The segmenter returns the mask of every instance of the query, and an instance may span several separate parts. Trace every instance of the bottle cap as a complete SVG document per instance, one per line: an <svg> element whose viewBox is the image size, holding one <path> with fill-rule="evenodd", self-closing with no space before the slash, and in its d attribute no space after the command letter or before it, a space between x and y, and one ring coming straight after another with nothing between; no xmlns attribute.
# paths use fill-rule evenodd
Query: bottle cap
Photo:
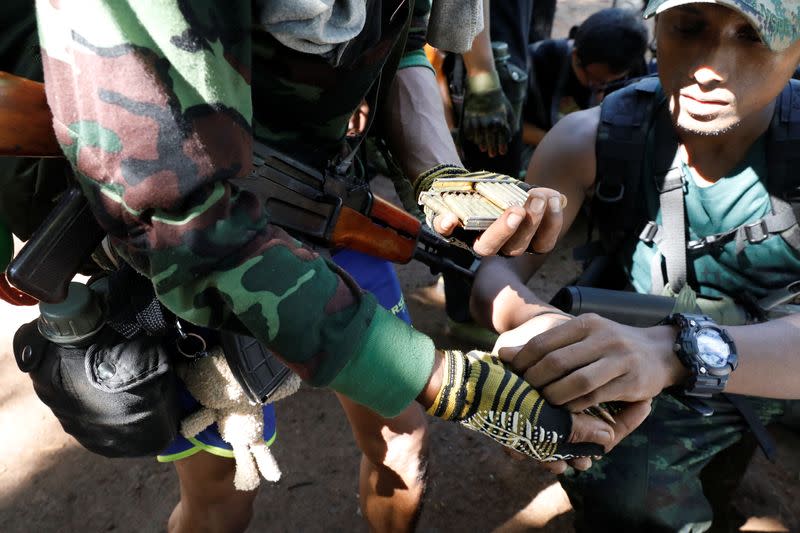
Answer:
<svg viewBox="0 0 800 533"><path fill-rule="evenodd" d="M493 54L495 61L507 61L510 57L509 47L507 43L503 41L492 41L491 45Z"/></svg>
<svg viewBox="0 0 800 533"><path fill-rule="evenodd" d="M68 291L67 298L60 303L40 303L39 307L41 315L38 320L38 329L43 336L52 342L59 344L74 345L83 343L91 339L104 325L103 311L98 296L84 284L71 282Z"/></svg>

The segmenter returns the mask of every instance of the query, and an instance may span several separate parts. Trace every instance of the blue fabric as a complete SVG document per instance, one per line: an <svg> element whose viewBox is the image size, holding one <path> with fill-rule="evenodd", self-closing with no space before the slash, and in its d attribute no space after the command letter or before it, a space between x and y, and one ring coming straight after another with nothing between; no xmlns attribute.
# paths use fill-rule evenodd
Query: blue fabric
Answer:
<svg viewBox="0 0 800 533"><path fill-rule="evenodd" d="M190 456L199 451L206 451L228 457L232 456L232 446L221 438L217 424L214 423L196 435L191 441L180 435L158 455L158 461L167 462ZM263 405L264 423L264 441L268 443L273 440L276 434L276 420L274 404ZM182 412L182 418L198 410L201 406L197 400L190 394L183 383L179 381L179 396Z"/></svg>
<svg viewBox="0 0 800 533"><path fill-rule="evenodd" d="M393 264L385 260L350 250L342 250L332 255L333 261L351 275L361 288L375 296L379 304L399 318L410 324L411 320Z"/></svg>

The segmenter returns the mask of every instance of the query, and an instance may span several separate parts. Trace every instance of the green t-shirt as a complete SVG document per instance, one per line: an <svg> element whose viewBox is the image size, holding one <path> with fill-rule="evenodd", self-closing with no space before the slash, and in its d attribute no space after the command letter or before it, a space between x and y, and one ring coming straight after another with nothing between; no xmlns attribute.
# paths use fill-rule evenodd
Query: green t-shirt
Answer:
<svg viewBox="0 0 800 533"><path fill-rule="evenodd" d="M737 255L735 239L730 239L716 253L707 250L697 253L687 252L688 267L698 282L692 286L699 295L737 297L746 292L759 298L800 278L800 257L779 235L772 235L761 243L747 245ZM763 180L767 176L766 143L763 135L751 147L741 162L726 176L709 186L699 187L688 167L684 166L685 175L689 177L685 189L684 200L690 240L724 232L759 219L768 214L771 204ZM644 243L632 236L627 249L634 248L627 268L630 280L637 292L649 294L651 287L651 265L658 245ZM649 218L661 224L659 197L652 174L648 173L642 181L641 191ZM652 168L653 136L649 135L644 169Z"/></svg>

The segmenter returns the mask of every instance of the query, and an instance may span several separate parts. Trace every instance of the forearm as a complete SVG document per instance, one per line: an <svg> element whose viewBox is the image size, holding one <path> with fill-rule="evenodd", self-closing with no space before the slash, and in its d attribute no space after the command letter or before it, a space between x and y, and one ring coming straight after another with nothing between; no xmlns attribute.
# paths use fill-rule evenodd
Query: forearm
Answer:
<svg viewBox="0 0 800 533"><path fill-rule="evenodd" d="M276 353L304 379L314 385L329 386L389 417L396 415L418 395L430 376L434 350L432 341L380 307L345 274L272 224L261 199L232 185L231 180L249 174L252 155L248 45L215 54L205 41L188 52L175 43L164 29L164 20L182 20L177 5L140 6L135 43L127 42L130 4L110 4L91 21L60 10L78 9L74 3L59 7L40 2L41 33L53 36L42 44L49 104L53 112L56 133L99 222L113 238L117 250L136 269L151 280L160 301L175 314L195 324L213 328L244 329ZM249 32L249 2L229 6L239 8L242 36ZM64 20L78 25L67 29L82 36L83 42L54 40L64 33ZM166 68L148 54L156 49L175 61ZM100 44L117 50L112 56L101 55Z"/></svg>
<svg viewBox="0 0 800 533"><path fill-rule="evenodd" d="M524 143L533 146L539 145L547 132L543 129L536 126L531 123L525 122L524 121L522 131L522 139Z"/></svg>
<svg viewBox="0 0 800 533"><path fill-rule="evenodd" d="M503 333L515 328L536 316L559 311L542 300L527 286L526 282L544 260L533 256L524 256L516 259L493 257L484 259L474 281L470 298L470 308L473 318L482 325Z"/></svg>
<svg viewBox="0 0 800 533"><path fill-rule="evenodd" d="M442 387L445 376L443 374L443 363L444 355L441 350L436 350L434 354L433 362L430 374L426 383L415 400L427 410L433 404Z"/></svg>
<svg viewBox="0 0 800 533"><path fill-rule="evenodd" d="M783 399L800 399L800 358L797 353L797 347L800 343L800 314L758 324L725 328L734 340L738 356L738 368L730 374L725 391L736 394ZM688 372L680 362L672 347L677 331L671 326L659 326L651 329L651 339L660 339L657 353L668 362L665 387L682 385L688 377ZM669 330L664 334L660 333L664 329Z"/></svg>
<svg viewBox="0 0 800 533"><path fill-rule="evenodd" d="M395 76L388 94L388 98L383 110L391 150L406 176L413 179L426 170L443 163L462 165L444 116L444 110L433 73L427 68L415 67L399 70Z"/></svg>
<svg viewBox="0 0 800 533"><path fill-rule="evenodd" d="M491 46L490 27L490 0L484 0L483 6L484 22L484 28L475 38L470 50L462 54L465 68L468 76L472 77L482 74L491 74L495 72L494 60Z"/></svg>
<svg viewBox="0 0 800 533"><path fill-rule="evenodd" d="M792 315L787 317L760 324L726 328L734 340L739 358L738 368L732 373L725 391L740 394L773 398L794 399L800 398L800 355L797 348L800 344L800 315Z"/></svg>

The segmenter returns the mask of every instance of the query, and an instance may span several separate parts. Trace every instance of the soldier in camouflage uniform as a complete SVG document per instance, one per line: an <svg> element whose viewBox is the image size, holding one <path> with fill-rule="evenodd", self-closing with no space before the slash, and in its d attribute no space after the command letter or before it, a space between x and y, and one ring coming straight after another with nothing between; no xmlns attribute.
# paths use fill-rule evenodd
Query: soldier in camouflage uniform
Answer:
<svg viewBox="0 0 800 533"><path fill-rule="evenodd" d="M752 450L733 445L753 437L745 412L721 394L703 402L715 412L705 418L670 394L660 394L665 387L690 387L689 371L675 354L677 327L666 324L644 329L625 326L597 316L566 317L538 299L523 283L544 262L542 258L508 261L493 258L483 264L476 280L473 307L481 320L508 334L500 341L508 346L528 345L501 353L554 403L577 410L601 401L633 401L654 396L652 414L611 453L584 472L566 471L561 480L575 508L578 531L704 531L711 527L728 530L730 495L719 491L721 481L735 487L735 475L720 479L720 470L733 475ZM750 224L769 215L772 191L767 191L769 161L767 148L778 101L800 59L800 3L796 0L650 0L645 14L658 14L656 21L660 84L653 117L640 147L645 152L641 171L631 171L631 183L639 184L631 204L649 219L666 225L665 203L659 203L657 156L662 130L674 131L680 164L684 177L685 230L692 240ZM737 348L739 364L727 382L726 392L759 397L737 400L749 403L756 418L767 424L797 412L800 395L800 359L796 354L800 316L792 315L756 324L733 323L724 314L714 315L714 301L731 301L744 293L760 298L800 278L800 255L787 231L744 246L730 238L708 252L686 253L690 277L676 301L676 311L697 312L695 305L726 327ZM597 210L602 157L598 131L600 107L569 115L546 136L529 167L529 180L558 189L570 198L564 219L568 228L587 198ZM663 242L647 242L632 231L615 251L632 288L641 293L655 291L653 267L660 276ZM644 86L639 84L622 90L632 94ZM603 107L620 97L611 94ZM551 467L563 473L566 463ZM786 105L779 116L792 114Z"/></svg>
<svg viewBox="0 0 800 533"><path fill-rule="evenodd" d="M373 85L380 87L382 108L372 111L387 120L381 126L407 176L422 175L418 189L443 172L450 176L464 174L439 107L434 77L422 51L428 3L390 0L367 0L360 27L349 40L311 52L273 8L289 4L264 0L225 2L75 2L36 2L48 101L53 111L55 132L100 223L109 233L117 253L152 282L160 302L181 318L204 327L242 330L262 341L311 385L327 387L388 419L418 409L415 398L435 416L458 421L542 460L597 452L601 448L571 445L585 440L611 446L614 430L597 420L552 409L523 381L486 355L436 351L431 341L376 304L374 296L362 292L347 274L273 225L260 199L231 185L230 180L250 173L252 137L321 170L341 155L348 120ZM536 189L525 206L508 210L476 241L475 250L483 254L549 249L559 226L560 199L554 190ZM198 469L179 467L183 497L171 524L185 530L224 523L229 491L204 492L203 488L218 481L207 454L198 454L207 463ZM404 51L397 76L381 75L394 50ZM435 228L446 233L456 225L452 213L435 217ZM225 527L242 528L241 515Z"/></svg>

